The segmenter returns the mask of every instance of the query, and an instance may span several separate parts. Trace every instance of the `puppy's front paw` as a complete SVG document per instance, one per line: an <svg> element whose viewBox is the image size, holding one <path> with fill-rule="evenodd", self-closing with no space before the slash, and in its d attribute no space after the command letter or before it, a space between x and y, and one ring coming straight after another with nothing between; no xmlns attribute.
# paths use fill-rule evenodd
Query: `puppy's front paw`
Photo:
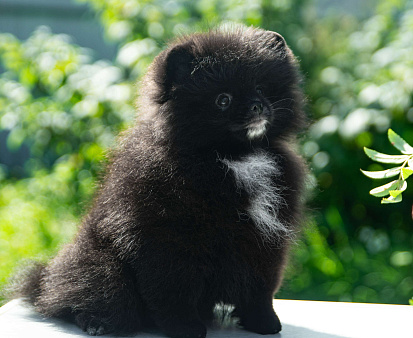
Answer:
<svg viewBox="0 0 413 338"><path fill-rule="evenodd" d="M241 324L246 330L254 332L261 334L275 334L281 331L281 324L279 319L277 315L273 312L269 312L265 313L251 313L248 315L241 318Z"/></svg>
<svg viewBox="0 0 413 338"><path fill-rule="evenodd" d="M207 330L203 323L194 321L195 322L179 323L169 326L164 330L168 337L175 338L205 338Z"/></svg>

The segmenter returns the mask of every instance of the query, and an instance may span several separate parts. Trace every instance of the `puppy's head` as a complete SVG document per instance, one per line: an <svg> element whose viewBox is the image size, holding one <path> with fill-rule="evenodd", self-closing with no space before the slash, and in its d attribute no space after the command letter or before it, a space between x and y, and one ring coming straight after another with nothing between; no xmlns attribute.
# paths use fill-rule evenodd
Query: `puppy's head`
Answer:
<svg viewBox="0 0 413 338"><path fill-rule="evenodd" d="M281 35L276 33L253 28L238 27L231 29L220 29L204 33L191 35L181 38L158 56L155 60L149 76L156 89L152 98L160 107L159 111L166 116L174 132L198 145L218 147L225 144L249 144L266 139L286 136L297 130L302 120L301 104L302 100L298 84L299 78L294 57Z"/></svg>

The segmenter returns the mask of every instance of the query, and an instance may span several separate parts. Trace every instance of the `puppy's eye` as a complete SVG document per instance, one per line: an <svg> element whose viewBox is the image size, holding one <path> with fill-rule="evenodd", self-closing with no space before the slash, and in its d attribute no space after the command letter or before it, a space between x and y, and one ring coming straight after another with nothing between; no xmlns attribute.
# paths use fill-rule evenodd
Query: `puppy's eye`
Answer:
<svg viewBox="0 0 413 338"><path fill-rule="evenodd" d="M260 95L264 95L264 92L262 86L258 86L260 85L256 86L256 92Z"/></svg>
<svg viewBox="0 0 413 338"><path fill-rule="evenodd" d="M215 102L217 106L221 108L221 109L225 109L228 108L231 103L232 98L231 97L229 94L221 93L223 94L218 95Z"/></svg>

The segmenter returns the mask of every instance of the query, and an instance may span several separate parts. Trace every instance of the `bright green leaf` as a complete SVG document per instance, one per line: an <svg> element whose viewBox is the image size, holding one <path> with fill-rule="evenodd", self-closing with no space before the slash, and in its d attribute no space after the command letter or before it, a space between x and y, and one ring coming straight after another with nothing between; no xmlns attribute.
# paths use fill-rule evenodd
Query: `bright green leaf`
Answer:
<svg viewBox="0 0 413 338"><path fill-rule="evenodd" d="M367 171L361 170L362 173L368 177L375 179L379 179L392 177L397 175L400 174L401 167L397 167L386 170L380 171Z"/></svg>
<svg viewBox="0 0 413 338"><path fill-rule="evenodd" d="M375 188L370 191L370 194L376 197L381 197L386 196L390 194L390 191L395 190L404 191L407 187L407 181L395 180L386 184Z"/></svg>
<svg viewBox="0 0 413 338"><path fill-rule="evenodd" d="M388 136L390 143L404 154L413 154L413 147L410 146L407 142L391 129L389 129L388 132Z"/></svg>
<svg viewBox="0 0 413 338"><path fill-rule="evenodd" d="M377 151L364 147L364 150L367 156L374 160L378 162L385 163L402 163L406 161L409 157L408 155L389 155L377 152Z"/></svg>
<svg viewBox="0 0 413 338"><path fill-rule="evenodd" d="M388 192L391 194L389 195L395 198L401 194L403 192L399 190L392 190Z"/></svg>
<svg viewBox="0 0 413 338"><path fill-rule="evenodd" d="M413 174L413 169L411 168L403 168L401 171L401 173L403 180L407 179L409 176Z"/></svg>

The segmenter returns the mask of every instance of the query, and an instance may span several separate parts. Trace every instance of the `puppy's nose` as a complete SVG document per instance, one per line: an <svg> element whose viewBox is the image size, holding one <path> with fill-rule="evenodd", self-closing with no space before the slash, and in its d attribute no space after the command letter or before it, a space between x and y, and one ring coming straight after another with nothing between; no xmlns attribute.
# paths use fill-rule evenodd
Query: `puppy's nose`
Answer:
<svg viewBox="0 0 413 338"><path fill-rule="evenodd" d="M250 107L250 112L251 112L255 115L260 115L263 111L263 106L261 102L257 101L256 101L252 103Z"/></svg>

